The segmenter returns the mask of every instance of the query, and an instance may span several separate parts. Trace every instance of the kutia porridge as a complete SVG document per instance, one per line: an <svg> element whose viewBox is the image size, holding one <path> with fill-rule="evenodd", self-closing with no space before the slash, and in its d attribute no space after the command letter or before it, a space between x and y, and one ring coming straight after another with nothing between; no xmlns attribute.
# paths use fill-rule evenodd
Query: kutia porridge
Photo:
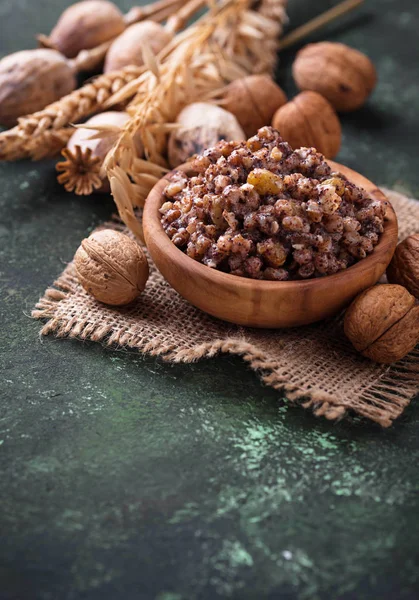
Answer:
<svg viewBox="0 0 419 600"><path fill-rule="evenodd" d="M329 275L349 267L372 252L383 231L386 204L370 198L364 190L352 183L343 175L332 171L322 155L313 148L292 149L272 127L264 127L246 142L220 142L190 162L192 175L176 172L165 189L165 201L161 208L161 220L165 231L171 240L190 257L206 265L238 276L279 281L304 279Z"/></svg>

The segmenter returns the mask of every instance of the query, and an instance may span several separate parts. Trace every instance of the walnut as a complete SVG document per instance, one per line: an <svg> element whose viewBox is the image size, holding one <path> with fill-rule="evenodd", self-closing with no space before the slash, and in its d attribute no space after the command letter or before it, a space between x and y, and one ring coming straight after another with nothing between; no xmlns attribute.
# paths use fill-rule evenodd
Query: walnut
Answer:
<svg viewBox="0 0 419 600"><path fill-rule="evenodd" d="M299 89L316 91L325 97L337 111L346 112L358 109L363 105L374 88L377 80L375 67L369 58L360 52L344 44L331 42L322 42L307 45L299 51L293 65L293 76Z"/></svg>
<svg viewBox="0 0 419 600"><path fill-rule="evenodd" d="M109 49L106 56L104 68L104 73L107 73L119 70L129 65L142 66L144 63L142 49L146 44L156 56L172 39L174 36L161 25L153 21L146 20L129 26L121 35L120 34L112 44Z"/></svg>
<svg viewBox="0 0 419 600"><path fill-rule="evenodd" d="M76 88L76 80L72 63L55 50L49 49L36 49L20 51L9 55L0 60L0 125L13 126L17 121L18 117L33 113L58 100L63 96L68 94Z"/></svg>
<svg viewBox="0 0 419 600"><path fill-rule="evenodd" d="M346 335L356 349L365 356L377 362L384 363L393 363L403 358L415 347L419 340L419 306L412 295L403 286L386 284L371 287L356 297L345 314L344 329Z"/></svg>
<svg viewBox="0 0 419 600"><path fill-rule="evenodd" d="M221 140L232 141L240 141L245 139L245 135L235 116L222 108L213 104L197 102L186 106L179 114L176 120L180 127L172 132L168 144L168 152L169 164L173 168L187 161L191 156L201 153Z"/></svg>
<svg viewBox="0 0 419 600"><path fill-rule="evenodd" d="M269 75L253 75L236 80L226 87L223 97L223 107L236 116L247 137L255 135L260 128L270 123L276 110L287 102L287 97L283 91L272 79Z"/></svg>
<svg viewBox="0 0 419 600"><path fill-rule="evenodd" d="M77 274L80 282L84 289L92 295L99 301L106 304L118 306L127 304L134 300L143 290L147 282L149 271L146 257L139 245L134 241L122 233L108 229L94 233L82 242L76 253L74 261Z"/></svg>
<svg viewBox="0 0 419 600"><path fill-rule="evenodd" d="M62 14L56 25L48 38L44 38L43 43L47 43L52 47L57 49L68 58L74 58L81 50L93 48L117 36L125 30L125 24L123 15L117 6L107 0L84 0L68 7Z"/></svg>
<svg viewBox="0 0 419 600"><path fill-rule="evenodd" d="M408 289L415 297L419 299L419 232L408 237L397 246L392 260L387 270L387 280L391 283L402 285Z"/></svg>
<svg viewBox="0 0 419 600"><path fill-rule="evenodd" d="M333 108L326 99L316 92L306 91L296 96L293 100L278 109L273 118L272 123L273 127L279 130L283 138L295 149L303 146L314 147L328 158L333 159L340 149L341 141L341 127L339 119Z"/></svg>

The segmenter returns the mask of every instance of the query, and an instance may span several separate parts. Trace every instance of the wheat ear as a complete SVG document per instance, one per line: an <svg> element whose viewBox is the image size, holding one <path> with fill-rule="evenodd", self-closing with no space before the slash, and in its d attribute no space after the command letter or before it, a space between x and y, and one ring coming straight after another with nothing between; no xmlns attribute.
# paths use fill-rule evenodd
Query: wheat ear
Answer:
<svg viewBox="0 0 419 600"><path fill-rule="evenodd" d="M284 17L284 0L262 0L258 9L264 9L264 13L250 10L251 2L244 0L228 0L217 4L193 26L177 35L161 56L163 62L155 61L144 75L127 87L129 96L137 92L127 108L133 116L125 127L125 131L106 159L105 164L113 195L122 219L136 235L141 235L140 226L135 216L135 208L143 203L157 178L153 175L144 180L144 171L138 163L133 149L132 135L140 133L149 165L166 166L165 156L168 133L176 116L185 105L198 99L210 98L232 80L253 73L270 71L275 63L277 45ZM127 98L125 88L120 91L120 98Z"/></svg>
<svg viewBox="0 0 419 600"><path fill-rule="evenodd" d="M121 88L138 77L145 71L145 67L137 67L129 66L120 71L100 76L82 87L42 110L27 117L20 118L17 126L0 134L0 160L15 160L28 157L34 158L39 156L39 148L44 146L46 153L61 148L56 148L57 141L61 137L65 145L66 141L62 133L57 134L57 132L91 114L102 110L107 100ZM49 147L54 140L54 146Z"/></svg>
<svg viewBox="0 0 419 600"><path fill-rule="evenodd" d="M121 70L100 76L84 86L34 114L19 119L17 126L0 134L0 160L16 160L29 157L37 159L40 155L40 147L46 153L50 154L60 150L66 143L65 136L62 131L58 135L50 133L55 130L60 130L89 116L94 113L104 111L108 106L108 100L112 97L122 88L141 77L147 70L147 66L129 66ZM179 8L179 2L172 0L163 0L143 8L133 9L126 19L128 23L143 19L148 15L163 15L162 18L172 15L175 8ZM186 17L191 16L205 1L190 0L186 2L180 2L181 19L176 22L178 26L182 26ZM93 50L101 54L102 48ZM59 139L63 139L63 145L59 146Z"/></svg>

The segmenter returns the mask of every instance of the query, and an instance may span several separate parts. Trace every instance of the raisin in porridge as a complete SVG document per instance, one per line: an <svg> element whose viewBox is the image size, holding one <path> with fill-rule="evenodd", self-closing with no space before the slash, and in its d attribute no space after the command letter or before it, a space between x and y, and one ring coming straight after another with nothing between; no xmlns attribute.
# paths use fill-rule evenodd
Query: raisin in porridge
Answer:
<svg viewBox="0 0 419 600"><path fill-rule="evenodd" d="M177 171L165 189L165 201L161 208L161 220L165 231L174 244L192 258L206 265L238 276L279 281L304 279L328 275L346 269L372 252L382 232L386 207L385 203L373 199L361 188L352 183L341 174L333 172L322 155L313 148L301 148L293 151L276 130L265 126L246 142L220 142L190 163L195 175L189 176Z"/></svg>

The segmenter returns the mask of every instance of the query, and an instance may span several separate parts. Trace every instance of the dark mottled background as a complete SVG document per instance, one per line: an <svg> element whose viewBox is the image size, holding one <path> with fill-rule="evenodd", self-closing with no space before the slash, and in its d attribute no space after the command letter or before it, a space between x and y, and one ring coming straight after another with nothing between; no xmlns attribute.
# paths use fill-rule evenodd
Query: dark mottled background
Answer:
<svg viewBox="0 0 419 600"><path fill-rule="evenodd" d="M28 317L38 297L71 258L82 237L113 212L110 198L80 198L64 193L54 180L53 162L23 163L0 166L0 293L1 297L0 396L0 598L7 600L133 599L138 600L286 599L410 599L418 598L418 511L419 405L414 403L392 429L385 431L363 422L330 424L288 405L275 391L263 387L239 359L223 357L190 366L173 366L132 353L107 351L99 345L38 338L39 325ZM344 142L338 159L379 183L419 197L418 139L419 135L418 3L411 0L369 0L357 13L328 28L320 37L347 42L368 53L378 66L379 86L365 109L343 118ZM69 0L0 0L0 53L31 47L34 34L48 32ZM290 0L291 25L296 26L336 2L326 1ZM290 74L291 52L285 54L277 76L288 92L294 92ZM126 10L132 2L124 0L117 3Z"/></svg>

